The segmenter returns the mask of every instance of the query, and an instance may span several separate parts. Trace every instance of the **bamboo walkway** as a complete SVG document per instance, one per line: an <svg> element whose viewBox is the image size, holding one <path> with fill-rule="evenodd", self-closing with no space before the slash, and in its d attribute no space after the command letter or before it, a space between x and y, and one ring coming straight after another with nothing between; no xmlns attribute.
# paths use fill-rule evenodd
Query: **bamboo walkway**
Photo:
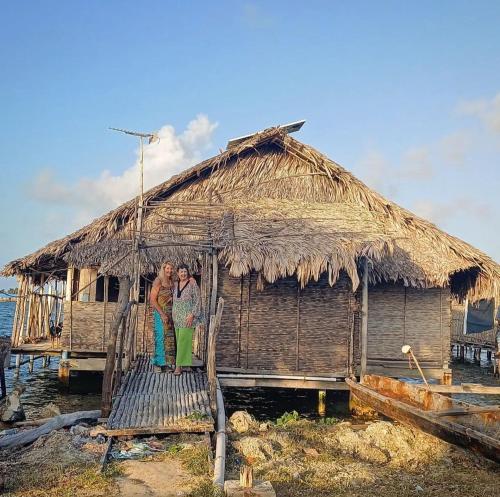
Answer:
<svg viewBox="0 0 500 497"><path fill-rule="evenodd" d="M106 433L111 436L189 432L209 432L214 431L214 421L210 410L208 380L206 374L199 369L194 369L179 376L169 373L158 373L154 372L149 356L145 354L139 356L134 364L125 377L117 395L113 400L112 409L108 420Z"/></svg>

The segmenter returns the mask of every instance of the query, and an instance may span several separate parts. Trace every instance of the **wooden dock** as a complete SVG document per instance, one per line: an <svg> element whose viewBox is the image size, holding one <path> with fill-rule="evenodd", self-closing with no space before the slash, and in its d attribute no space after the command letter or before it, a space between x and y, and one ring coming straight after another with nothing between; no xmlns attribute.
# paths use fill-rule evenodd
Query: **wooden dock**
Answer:
<svg viewBox="0 0 500 497"><path fill-rule="evenodd" d="M148 354L139 356L124 378L117 395L113 399L112 408L107 424L106 434L111 436L186 432L201 433L214 431L214 421L210 408L208 380L206 374L200 369L196 368L179 376L169 373L155 373Z"/></svg>
<svg viewBox="0 0 500 497"><path fill-rule="evenodd" d="M31 343L22 343L12 347L11 352L12 354L31 355L42 355L59 356L65 350L59 342L55 341L54 343L49 339L41 339ZM70 353L71 357L105 357L107 352L100 350L71 349Z"/></svg>
<svg viewBox="0 0 500 497"><path fill-rule="evenodd" d="M497 326L495 326L489 330L477 333L464 334L464 314L463 310L454 309L452 316L451 337L451 342L452 346L477 348L487 350L496 350L496 342Z"/></svg>

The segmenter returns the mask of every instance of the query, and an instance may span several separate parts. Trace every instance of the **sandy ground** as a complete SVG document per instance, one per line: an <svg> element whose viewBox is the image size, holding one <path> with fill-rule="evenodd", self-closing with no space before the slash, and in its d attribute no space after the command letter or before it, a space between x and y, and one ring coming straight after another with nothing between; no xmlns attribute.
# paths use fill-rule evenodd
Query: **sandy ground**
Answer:
<svg viewBox="0 0 500 497"><path fill-rule="evenodd" d="M131 460L125 461L120 464L123 475L116 478L119 494L122 497L179 497L188 494L190 489L189 481L190 477L189 473L184 469L181 462L174 459L167 461L151 461L147 462Z"/></svg>

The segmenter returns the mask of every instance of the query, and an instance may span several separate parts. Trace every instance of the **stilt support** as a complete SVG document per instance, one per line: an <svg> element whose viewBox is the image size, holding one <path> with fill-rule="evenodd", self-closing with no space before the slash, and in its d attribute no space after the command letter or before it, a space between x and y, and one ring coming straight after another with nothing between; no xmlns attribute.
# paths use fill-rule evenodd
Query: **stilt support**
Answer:
<svg viewBox="0 0 500 497"><path fill-rule="evenodd" d="M452 373L451 369L447 369L449 370L444 370L443 373L441 380L441 384L444 385L452 385Z"/></svg>
<svg viewBox="0 0 500 497"><path fill-rule="evenodd" d="M326 390L319 390L318 393L318 415L322 417L326 416Z"/></svg>

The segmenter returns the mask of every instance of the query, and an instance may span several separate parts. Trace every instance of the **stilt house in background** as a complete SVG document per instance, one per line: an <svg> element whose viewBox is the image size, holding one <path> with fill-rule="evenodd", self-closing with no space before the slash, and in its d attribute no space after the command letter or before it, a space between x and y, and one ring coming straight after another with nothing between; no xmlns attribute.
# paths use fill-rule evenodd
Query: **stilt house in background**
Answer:
<svg viewBox="0 0 500 497"><path fill-rule="evenodd" d="M500 268L489 256L377 194L349 172L313 148L289 136L284 129L278 126L229 144L227 150L153 188L144 195L144 220L140 253L141 281L135 351L152 351L152 318L147 299L154 276L163 261L188 262L200 281L206 317L214 310L215 296L223 297L226 303L217 345L217 369L231 377L228 384L273 384L273 378L292 382L303 377L341 378L363 372L411 376L400 346L409 343L429 376L439 377L448 370L450 355L451 298L475 300L498 295ZM19 276L22 293L53 281L65 282L64 319L61 348L72 353L98 353L105 350L107 334L118 291L118 276L130 273L137 203L135 198L74 233L6 266L2 274ZM28 329L24 316L14 323L14 345L44 334L43 327ZM203 360L206 355L207 327L199 327L193 351Z"/></svg>

